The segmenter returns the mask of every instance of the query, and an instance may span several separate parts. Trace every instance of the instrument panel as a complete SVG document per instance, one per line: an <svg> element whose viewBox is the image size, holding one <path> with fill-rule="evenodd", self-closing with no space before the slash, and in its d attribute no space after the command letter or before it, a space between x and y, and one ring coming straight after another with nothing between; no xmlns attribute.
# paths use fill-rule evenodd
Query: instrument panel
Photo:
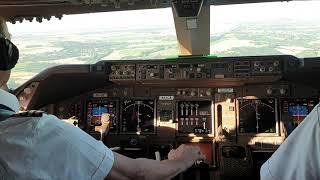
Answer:
<svg viewBox="0 0 320 180"><path fill-rule="evenodd" d="M106 64L112 68L109 68L110 74L110 80L117 81L130 81L134 80L138 81L161 80L209 80L231 78L247 78L258 77L275 76L280 75L285 72L295 70L299 65L299 60L294 58L291 56L263 56L259 57L241 57L241 59L233 58L215 58L201 57L189 59L180 58L179 61L173 60L158 60L160 61L153 60L148 62L146 61L135 61L135 63L129 63L129 61L122 62L116 61L103 61L91 66L91 70L95 71L98 69L109 69L101 67Z"/></svg>
<svg viewBox="0 0 320 180"><path fill-rule="evenodd" d="M137 61L103 61L90 65L89 73L106 74L113 85L86 93L67 101L69 103L59 102L54 105L54 114L61 118L73 115L80 119L85 130L89 131L95 126L101 125L100 117L104 113L109 113L111 117L110 134L135 135L168 136L168 138L182 138L182 141L192 141L196 137L205 137L203 141L215 141L217 137L226 139L232 142L236 141L246 143L256 144L255 139L262 142L268 138L260 139L255 137L263 136L269 137L274 145L279 145L288 134L297 126L319 101L319 93L313 89L281 80L283 73L297 69L301 63L299 59L291 56L263 56L259 57L223 58L210 58L204 57L174 60ZM295 90L296 85L306 90L310 93L302 93Z"/></svg>
<svg viewBox="0 0 320 180"><path fill-rule="evenodd" d="M42 109L57 116L61 119L76 119L78 127L96 138L101 138L95 128L101 126L101 118L103 113L110 113L110 126L109 133L104 142L108 147L116 147L120 153L135 158L142 157L166 159L165 155L173 148L181 144L188 144L199 146L206 154L206 163L211 167L229 167L235 168L230 173L240 169L247 171L250 167L250 158L258 162L270 156L293 130L300 124L319 102L320 90L284 78L284 73L293 72L303 64L299 59L291 56L265 56L261 57L199 58L171 60L139 61L103 61L90 65L86 73L92 75L93 85L97 81L105 86L90 89L68 98L46 105ZM238 164L245 164L245 168L235 165ZM221 173L229 173L225 168ZM152 152L161 152L157 156ZM241 152L241 156L236 156Z"/></svg>

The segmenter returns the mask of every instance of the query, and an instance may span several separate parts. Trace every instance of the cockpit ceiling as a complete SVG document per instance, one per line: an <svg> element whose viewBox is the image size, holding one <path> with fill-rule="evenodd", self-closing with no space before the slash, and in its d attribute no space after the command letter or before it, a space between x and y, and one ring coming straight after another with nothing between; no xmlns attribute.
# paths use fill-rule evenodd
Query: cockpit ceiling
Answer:
<svg viewBox="0 0 320 180"><path fill-rule="evenodd" d="M48 18L52 16L60 16L66 14L78 14L96 12L120 11L127 10L150 9L171 7L171 0L30 0L26 1L20 0L0 0L0 16L4 17L9 21L15 20L15 18L41 17ZM267 2L280 1L284 0L212 0L208 1L212 5L220 5L233 4L250 3ZM291 1L293 0L286 0Z"/></svg>

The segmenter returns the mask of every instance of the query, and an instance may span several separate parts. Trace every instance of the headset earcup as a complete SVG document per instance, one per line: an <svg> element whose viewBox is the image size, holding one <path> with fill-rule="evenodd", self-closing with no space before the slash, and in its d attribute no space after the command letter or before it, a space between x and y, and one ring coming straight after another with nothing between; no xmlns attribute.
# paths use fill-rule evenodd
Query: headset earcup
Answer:
<svg viewBox="0 0 320 180"><path fill-rule="evenodd" d="M14 68L19 58L19 51L18 49L10 40L3 38L0 37L0 70L5 71Z"/></svg>

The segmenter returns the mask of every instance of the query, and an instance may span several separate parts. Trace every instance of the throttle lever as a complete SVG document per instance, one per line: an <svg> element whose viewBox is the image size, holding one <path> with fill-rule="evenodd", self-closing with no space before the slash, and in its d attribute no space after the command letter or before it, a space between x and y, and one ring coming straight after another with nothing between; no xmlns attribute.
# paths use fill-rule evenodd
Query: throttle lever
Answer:
<svg viewBox="0 0 320 180"><path fill-rule="evenodd" d="M209 164L207 163L203 160L198 160L197 163L196 161L192 167L197 168L209 168Z"/></svg>

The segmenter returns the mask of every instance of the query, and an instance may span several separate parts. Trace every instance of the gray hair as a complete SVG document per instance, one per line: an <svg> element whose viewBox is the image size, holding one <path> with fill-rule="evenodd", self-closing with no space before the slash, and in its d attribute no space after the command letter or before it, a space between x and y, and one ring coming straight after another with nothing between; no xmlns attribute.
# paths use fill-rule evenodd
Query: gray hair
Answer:
<svg viewBox="0 0 320 180"><path fill-rule="evenodd" d="M11 34L9 33L6 21L3 17L0 17L0 34L1 34L6 38L10 40L11 38Z"/></svg>

